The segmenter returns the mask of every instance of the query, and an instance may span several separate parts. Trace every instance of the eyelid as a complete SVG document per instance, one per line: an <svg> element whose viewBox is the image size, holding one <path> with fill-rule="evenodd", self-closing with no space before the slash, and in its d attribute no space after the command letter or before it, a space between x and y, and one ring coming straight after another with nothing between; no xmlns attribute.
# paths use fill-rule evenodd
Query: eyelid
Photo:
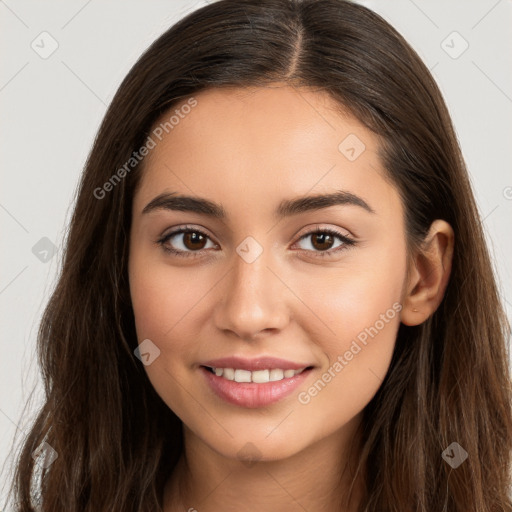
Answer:
<svg viewBox="0 0 512 512"><path fill-rule="evenodd" d="M201 234L207 237L211 240L218 245L215 241L213 236L209 234L208 230L207 230L201 226L185 224L176 226L168 231L167 230L158 238L161 239L168 238L177 234L184 232L196 232Z"/></svg>
<svg viewBox="0 0 512 512"><path fill-rule="evenodd" d="M295 235L299 239L306 235L312 234L318 232L332 232L339 236L344 237L348 239L352 239L356 240L357 237L345 228L341 228L337 226L333 227L329 225L316 224L311 227L307 227L300 231Z"/></svg>

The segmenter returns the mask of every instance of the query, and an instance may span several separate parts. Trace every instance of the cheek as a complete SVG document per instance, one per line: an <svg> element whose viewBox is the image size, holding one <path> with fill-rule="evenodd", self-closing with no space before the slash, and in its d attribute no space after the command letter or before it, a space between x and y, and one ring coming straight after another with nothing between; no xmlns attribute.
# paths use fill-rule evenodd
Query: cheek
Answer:
<svg viewBox="0 0 512 512"><path fill-rule="evenodd" d="M313 421L302 423L298 421L294 428L301 431L303 436L318 439L331 434L361 413L378 391L383 381L391 361L399 322L397 313L394 319L389 320L381 329L370 326L367 331L363 329L357 336L338 339L337 347L328 354L330 360L315 377L297 395L297 413L294 418L319 418L315 425Z"/></svg>
<svg viewBox="0 0 512 512"><path fill-rule="evenodd" d="M130 290L138 341L149 339L160 349L159 355L151 364L144 367L152 386L165 403L184 421L192 421L190 415L194 413L193 408L187 402L191 398L180 383L186 382L188 369L186 363L189 358L193 358L191 353L192 341L196 336L192 331L194 307L201 296L187 272L179 271L173 272L169 266L132 258L130 270Z"/></svg>
<svg viewBox="0 0 512 512"><path fill-rule="evenodd" d="M206 292L207 286L198 273L188 269L173 269L161 261L156 262L149 259L138 258L135 254L130 263L130 290L138 337L153 337L157 340L164 340L180 329L180 324L188 321L187 315L191 313L201 297Z"/></svg>
<svg viewBox="0 0 512 512"><path fill-rule="evenodd" d="M145 366L145 370L154 388L172 410L178 411L182 409L180 403L186 403L187 395L179 384L190 378L189 372L201 357L201 340L209 338L200 332L208 320L208 303L218 278L218 272L213 272L206 267L201 272L191 267L174 268L161 260L155 261L155 258L134 255L130 261L130 290L138 341L149 339L160 349L159 357L149 365Z"/></svg>
<svg viewBox="0 0 512 512"><path fill-rule="evenodd" d="M317 316L309 315L311 326L315 321L320 327L318 336L323 335L323 347L328 354L343 352L347 343L362 332L378 323L379 330L384 330L382 324L382 315L386 315L385 326L394 322L398 328L401 296L406 270L406 261L405 246L401 251L392 246L384 246L375 251L367 250L356 253L344 262L343 267L327 270L322 268L301 278L299 294L303 301Z"/></svg>
<svg viewBox="0 0 512 512"><path fill-rule="evenodd" d="M318 411L337 402L343 403L343 410L333 414L333 419L339 415L356 414L367 404L377 391L385 376L392 358L398 329L400 324L401 294L406 268L405 246L398 250L392 245L387 250L384 246L377 254L370 251L360 252L351 264L330 274L328 279L321 279L321 273L325 274L325 269L303 281L301 296L312 311L318 312L318 317L308 316L309 320L302 325L315 337L322 364L321 372L318 377L299 399L301 404L314 403ZM306 326L320 325L320 329L315 328Z"/></svg>

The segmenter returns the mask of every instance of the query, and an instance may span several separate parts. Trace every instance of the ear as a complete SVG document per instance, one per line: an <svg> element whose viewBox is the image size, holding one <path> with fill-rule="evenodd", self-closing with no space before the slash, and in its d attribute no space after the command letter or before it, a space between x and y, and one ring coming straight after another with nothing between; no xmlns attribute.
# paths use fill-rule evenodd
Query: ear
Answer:
<svg viewBox="0 0 512 512"><path fill-rule="evenodd" d="M413 326L421 324L435 312L442 300L447 286L451 270L454 244L454 233L452 227L446 221L438 219L433 222L421 247L412 255L402 305L401 322L406 325Z"/></svg>

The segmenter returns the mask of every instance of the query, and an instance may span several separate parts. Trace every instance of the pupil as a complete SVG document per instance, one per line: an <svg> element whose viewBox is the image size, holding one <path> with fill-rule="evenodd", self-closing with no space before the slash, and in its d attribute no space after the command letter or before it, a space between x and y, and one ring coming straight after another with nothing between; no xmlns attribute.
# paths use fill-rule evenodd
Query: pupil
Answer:
<svg viewBox="0 0 512 512"><path fill-rule="evenodd" d="M323 247L318 247L316 248L323 249L329 249L332 244L332 235L325 233L319 233L321 234L316 234L315 239L315 241L319 241L319 242L322 246ZM325 238L329 240L326 242Z"/></svg>
<svg viewBox="0 0 512 512"><path fill-rule="evenodd" d="M204 238L200 233L194 232L188 232L186 233L185 234L185 245L186 243L186 246L189 241L192 245L192 247L188 247L192 249L202 248L202 246L198 247L193 245L195 244L203 242L203 246L204 245Z"/></svg>

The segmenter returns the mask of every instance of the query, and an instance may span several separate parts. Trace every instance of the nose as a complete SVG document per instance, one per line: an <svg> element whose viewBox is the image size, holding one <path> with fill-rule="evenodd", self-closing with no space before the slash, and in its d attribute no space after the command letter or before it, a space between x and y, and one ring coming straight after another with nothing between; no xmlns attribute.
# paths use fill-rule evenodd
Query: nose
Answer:
<svg viewBox="0 0 512 512"><path fill-rule="evenodd" d="M277 271L273 268L269 252L265 249L255 261L249 262L235 253L233 259L233 267L224 280L224 286L221 291L222 297L216 306L214 317L217 328L227 333L234 333L237 337L247 340L251 340L284 328L289 321L289 314L287 298L292 295L279 276Z"/></svg>

